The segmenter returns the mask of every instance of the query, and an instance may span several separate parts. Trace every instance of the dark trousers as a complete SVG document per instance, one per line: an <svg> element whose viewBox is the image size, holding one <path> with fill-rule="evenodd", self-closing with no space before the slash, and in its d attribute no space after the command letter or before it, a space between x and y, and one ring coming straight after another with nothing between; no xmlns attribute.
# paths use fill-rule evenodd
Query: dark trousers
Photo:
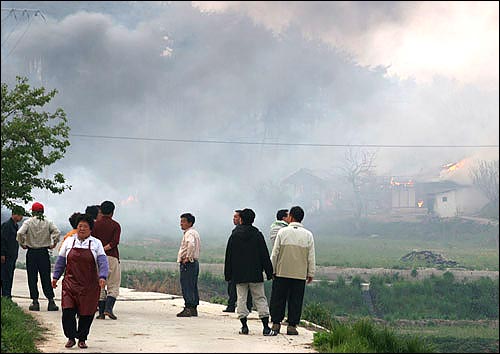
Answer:
<svg viewBox="0 0 500 354"><path fill-rule="evenodd" d="M284 319L286 303L288 303L288 324L295 327L300 321L306 281L305 280L293 279L289 278L275 277L272 284L272 290L270 304L270 309L271 321L274 323L280 323Z"/></svg>
<svg viewBox="0 0 500 354"><path fill-rule="evenodd" d="M47 299L54 299L54 292L51 283L51 267L49 255L47 248L36 249L28 248L26 256L26 262L28 282L30 294L30 298L36 300L39 298L38 283L38 272L40 276L43 292Z"/></svg>
<svg viewBox="0 0 500 354"><path fill-rule="evenodd" d="M63 329L65 336L69 339L73 339L77 338L83 341L87 340L91 325L93 321L93 315L79 315L78 324L78 329L77 326L76 316L77 314L77 308L66 308L62 310L62 323Z"/></svg>
<svg viewBox="0 0 500 354"><path fill-rule="evenodd" d="M229 295L228 302L228 308L235 309L236 307L237 298L236 283L232 281L228 281L228 297ZM247 307L250 312L252 311L252 306L253 308L252 301L252 297L250 292L249 290L247 297Z"/></svg>
<svg viewBox="0 0 500 354"><path fill-rule="evenodd" d="M188 262L184 264L180 263L180 280L183 296L185 303L185 307L191 308L195 307L199 304L199 300L198 285L197 286L199 271L199 264L197 260L193 262Z"/></svg>
<svg viewBox="0 0 500 354"><path fill-rule="evenodd" d="M1 264L1 295L5 297L11 298L12 294L11 293L13 283L15 266L16 267L17 255L13 256L6 256L6 262Z"/></svg>

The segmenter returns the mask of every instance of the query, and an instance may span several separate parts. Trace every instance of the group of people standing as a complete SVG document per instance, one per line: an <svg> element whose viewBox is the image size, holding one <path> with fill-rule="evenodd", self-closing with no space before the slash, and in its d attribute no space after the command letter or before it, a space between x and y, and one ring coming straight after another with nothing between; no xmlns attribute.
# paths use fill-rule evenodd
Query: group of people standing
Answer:
<svg viewBox="0 0 500 354"><path fill-rule="evenodd" d="M111 319L118 319L112 310L119 293L121 270L120 272L118 247L121 230L119 223L112 219L115 207L112 201L104 201L99 205L89 206L84 213L73 213L69 219L73 229L66 234L60 247L51 280L51 266L49 250L54 249L60 240L60 232L56 225L44 216L44 206L38 202L33 203L30 217L18 228L17 223L22 220L25 213L21 208L14 208L10 219L2 225L2 295L10 298L18 247L26 249L26 263L29 291L32 302L29 306L30 311L40 311L38 284L38 273L44 294L48 301L47 311L58 311L59 309L54 300L54 290L59 279L63 274L61 303L62 309L62 325L64 333L67 338L66 348L74 347L78 338L78 347L87 348L86 342L95 313L99 310L99 315L95 318L104 319L106 314Z"/></svg>
<svg viewBox="0 0 500 354"><path fill-rule="evenodd" d="M226 247L224 273L226 281L236 284L237 302L237 314L242 326L239 334L248 334L247 318L249 314L249 307L247 303L248 293L252 295L253 301L263 325L263 336L273 336L279 334L288 304L287 335L298 335L297 327L300 319L306 282L310 283L313 279L315 271L315 254L313 234L301 224L304 217L304 210L299 206L295 206L288 210L280 210L277 214L277 219L271 226L270 236L272 251L270 257L264 236L257 227L253 226L256 213L251 209L236 210L234 215L238 214L240 222L233 230ZM268 281L273 280L269 306L264 291L264 272ZM269 317L271 317L272 327L269 327Z"/></svg>
<svg viewBox="0 0 500 354"><path fill-rule="evenodd" d="M24 210L15 208L10 219L2 225L2 296L10 297L15 266L19 246L27 250L26 263L30 296L32 300L28 310L39 311L38 274L40 275L43 292L48 300L47 311L59 311L54 301L54 290L62 275L62 324L64 333L67 338L66 349L75 346L77 338L79 348L87 348L86 342L95 313L98 312L97 319L118 319L113 310L119 291L121 276L118 246L120 241L121 227L113 218L115 206L111 201L104 201L99 205L89 206L84 213L73 213L69 219L73 229L66 234L60 247L51 280L51 268L49 250L54 249L59 242L60 232L53 222L44 218L44 206L36 201L31 207L32 214L19 229L17 223L23 219ZM225 312L237 312L241 325L240 334L248 334L247 316L255 307L263 325L263 336L274 336L280 333L280 328L288 303L287 334L298 335L296 327L300 320L306 283L313 281L315 270L315 255L313 234L301 224L305 214L301 207L295 206L289 210L283 209L278 211L276 221L271 225L270 236L272 250L270 255L264 236L258 228L254 226L255 212L251 209L236 210L233 217L234 228L228 240L225 254L224 275L228 285L229 302ZM183 234L177 258L179 264L180 280L185 307L176 317L198 317L199 294L198 290L199 260L201 244L200 236L194 227L195 217L190 212L180 215L180 224ZM267 280L272 280L272 291L269 305L264 290L264 272Z"/></svg>

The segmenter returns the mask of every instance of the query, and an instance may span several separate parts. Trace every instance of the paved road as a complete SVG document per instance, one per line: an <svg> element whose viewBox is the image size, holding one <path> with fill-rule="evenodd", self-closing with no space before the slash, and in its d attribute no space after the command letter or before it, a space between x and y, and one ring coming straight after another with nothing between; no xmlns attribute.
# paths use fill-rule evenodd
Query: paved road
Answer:
<svg viewBox="0 0 500 354"><path fill-rule="evenodd" d="M183 308L183 301L180 297L160 293L146 292L137 292L132 289L120 288L120 295L114 309L119 320L94 320L88 340L88 352L97 353L179 352L233 353L242 352L274 352L278 353L315 352L311 347L313 332L304 328L299 328L299 336L289 336L282 334L275 337L262 337L262 326L255 311L249 317L250 334L246 336L238 335L239 323L236 314L223 313L224 306L201 301L198 308L199 318L178 318L174 316ZM67 340L64 336L61 323L61 311L47 312L47 300L40 298L41 312L27 311L30 303L26 271L21 269L16 269L13 291L13 300L27 312L33 314L48 331L48 337L37 346L42 352L59 353L79 351L77 347L70 349L63 348ZM56 302L60 307L61 280L56 291ZM44 293L39 285L40 294Z"/></svg>

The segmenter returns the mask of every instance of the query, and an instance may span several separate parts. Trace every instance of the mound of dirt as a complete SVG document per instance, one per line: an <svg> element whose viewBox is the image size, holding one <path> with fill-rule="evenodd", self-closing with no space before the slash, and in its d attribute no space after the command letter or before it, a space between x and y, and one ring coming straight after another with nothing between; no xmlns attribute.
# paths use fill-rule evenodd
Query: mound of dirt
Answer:
<svg viewBox="0 0 500 354"><path fill-rule="evenodd" d="M441 266L448 267L454 267L458 265L458 263L452 260L448 260L441 255L428 250L422 251L413 251L407 254L401 258L401 261L406 262L424 262L429 265Z"/></svg>

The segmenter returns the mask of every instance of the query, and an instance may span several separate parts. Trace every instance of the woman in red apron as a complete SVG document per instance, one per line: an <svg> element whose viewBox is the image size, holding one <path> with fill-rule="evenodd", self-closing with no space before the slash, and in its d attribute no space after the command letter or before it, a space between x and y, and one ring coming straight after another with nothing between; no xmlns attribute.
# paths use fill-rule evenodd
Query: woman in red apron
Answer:
<svg viewBox="0 0 500 354"><path fill-rule="evenodd" d="M62 285L62 322L64 333L68 340L65 346L69 348L76 344L75 338L79 339L78 344L79 348L87 348L86 341L99 300L100 288L105 286L108 269L107 259L101 242L90 235L93 225L93 217L83 213L78 219L77 234L67 239L63 244L55 266L52 285L55 289L57 281L65 269ZM76 317L77 313L79 316L77 329Z"/></svg>

